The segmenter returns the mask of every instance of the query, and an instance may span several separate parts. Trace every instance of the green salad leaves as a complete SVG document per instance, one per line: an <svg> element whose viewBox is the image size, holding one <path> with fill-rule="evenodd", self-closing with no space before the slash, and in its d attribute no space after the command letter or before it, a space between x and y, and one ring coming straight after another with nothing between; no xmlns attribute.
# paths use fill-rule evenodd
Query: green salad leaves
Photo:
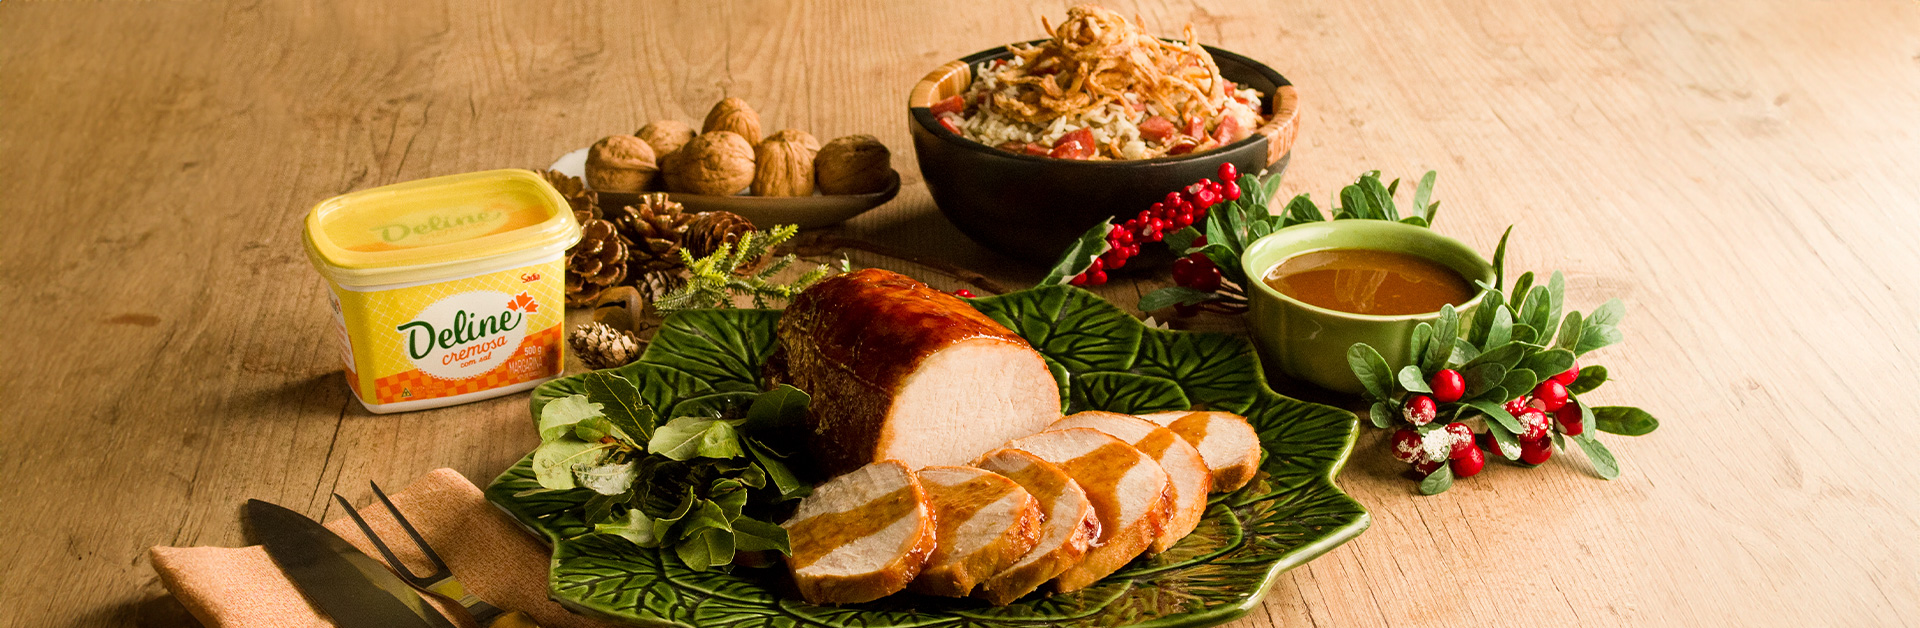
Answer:
<svg viewBox="0 0 1920 628"><path fill-rule="evenodd" d="M785 530L772 522L812 489L783 462L792 452L769 444L798 441L787 434L804 420L810 400L805 393L786 385L765 393L726 393L677 405L674 416L665 420L643 402L632 380L610 373L591 373L585 377L586 394L556 399L541 409L538 426L542 442L531 461L540 488L528 492L585 490L594 493L580 508L591 533L618 537L645 548L670 547L687 566L699 571L731 565L736 552L771 551L791 553Z"/></svg>

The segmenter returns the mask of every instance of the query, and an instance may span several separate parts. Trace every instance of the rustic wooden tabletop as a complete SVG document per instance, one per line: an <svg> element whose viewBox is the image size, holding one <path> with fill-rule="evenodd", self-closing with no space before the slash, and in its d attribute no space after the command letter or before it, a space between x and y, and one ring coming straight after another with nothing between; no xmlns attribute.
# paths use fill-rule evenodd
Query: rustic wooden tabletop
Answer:
<svg viewBox="0 0 1920 628"><path fill-rule="evenodd" d="M1627 302L1626 343L1603 351L1616 382L1596 395L1654 411L1664 428L1649 437L1607 439L1626 467L1618 481L1599 481L1575 455L1530 471L1502 464L1438 497L1419 497L1369 429L1339 482L1373 513L1365 535L1282 577L1262 608L1234 626L1920 625L1920 280L1920 3L1896 0L1838 2L1589 0L1115 3L1168 34L1191 22L1202 40L1272 64L1301 87L1303 129L1282 192L1326 195L1370 168L1409 178L1438 169L1439 230L1489 252L1506 225L1517 225L1510 266L1568 271L1570 306L1585 309L1615 295ZM326 517L332 490L364 502L367 479L401 487L430 469L449 466L483 483L536 444L521 395L439 410L375 417L353 401L340 373L322 283L300 250L299 222L313 202L338 193L435 175L546 163L562 153L662 117L696 121L722 95L748 98L771 127L806 127L822 138L871 132L892 147L907 184L897 200L842 227L843 234L916 250L1021 286L1039 275L971 244L935 211L913 161L904 112L907 87L938 63L1001 43L1040 36L1039 18L1061 16L1067 3L708 2L603 4L55 2L0 2L0 399L0 626L192 624L159 585L145 557L149 545L242 545L239 506L253 496ZM1140 279L1100 290L1122 306L1163 282Z"/></svg>

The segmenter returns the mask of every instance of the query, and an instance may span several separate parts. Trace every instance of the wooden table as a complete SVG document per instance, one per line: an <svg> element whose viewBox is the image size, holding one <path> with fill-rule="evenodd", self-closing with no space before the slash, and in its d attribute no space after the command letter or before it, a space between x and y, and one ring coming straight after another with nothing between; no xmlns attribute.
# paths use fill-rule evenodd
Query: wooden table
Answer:
<svg viewBox="0 0 1920 628"><path fill-rule="evenodd" d="M1591 625L1913 625L1920 622L1920 376L1920 55L1920 4L1898 1L1662 3L1643 0L1114 4L1167 34L1192 21L1201 39L1270 63L1299 85L1306 113L1284 192L1326 195L1370 168L1403 177L1439 169L1440 230L1489 252L1504 226L1517 225L1511 267L1568 271L1570 306L1585 309L1615 295L1628 303L1627 342L1600 355L1615 375L1602 401L1645 406L1665 420L1654 436L1606 438L1627 469L1617 482L1596 480L1576 454L1531 471L1502 464L1438 497L1419 497L1370 429L1340 482L1373 512L1369 532L1281 579L1264 606L1236 626ZM535 444L520 396L433 411L374 417L352 400L341 377L321 284L300 249L298 224L312 203L338 193L427 176L545 163L561 153L661 117L695 121L724 94L751 100L771 127L803 127L822 137L871 132L893 147L908 184L896 202L845 225L844 234L917 249L1018 285L1039 276L970 244L935 211L915 169L903 114L907 87L936 64L995 44L1040 36L1039 17L1062 15L1065 3L632 3L484 6L465 3L54 3L0 2L0 320L6 354L0 361L0 626L190 623L157 583L144 552L151 545L241 545L238 505L254 496L326 516L332 490L364 502L369 478L396 487L443 465L484 482ZM1101 293L1126 306L1159 280L1111 284Z"/></svg>

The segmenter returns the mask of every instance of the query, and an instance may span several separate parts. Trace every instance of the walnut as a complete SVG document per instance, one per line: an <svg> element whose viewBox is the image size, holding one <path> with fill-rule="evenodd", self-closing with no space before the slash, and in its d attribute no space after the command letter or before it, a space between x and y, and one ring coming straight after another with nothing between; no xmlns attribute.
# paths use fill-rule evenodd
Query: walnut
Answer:
<svg viewBox="0 0 1920 628"><path fill-rule="evenodd" d="M890 151L871 135L853 135L836 139L822 147L816 156L815 167L819 191L828 195L870 193L879 191L887 186L891 176Z"/></svg>
<svg viewBox="0 0 1920 628"><path fill-rule="evenodd" d="M684 123L676 120L661 120L650 123L634 133L651 146L658 162L664 164L669 157L693 138L695 134L691 127Z"/></svg>
<svg viewBox="0 0 1920 628"><path fill-rule="evenodd" d="M682 147L669 162L665 173L670 191L707 195L724 196L736 194L753 182L755 167L754 148L738 134L727 131L716 131L699 135Z"/></svg>
<svg viewBox="0 0 1920 628"><path fill-rule="evenodd" d="M788 129L767 137L756 149L756 170L753 182L754 193L761 196L812 196L815 190L814 159L819 147L817 140L803 131Z"/></svg>
<svg viewBox="0 0 1920 628"><path fill-rule="evenodd" d="M608 136L594 144L590 149L585 168L586 182L596 191L610 192L637 193L643 191L659 169L656 165L654 151L646 142L635 136Z"/></svg>
<svg viewBox="0 0 1920 628"><path fill-rule="evenodd" d="M718 131L729 131L739 135L751 145L757 145L762 139L762 129L758 115L744 100L730 97L722 100L711 109L705 119L701 130L702 134Z"/></svg>

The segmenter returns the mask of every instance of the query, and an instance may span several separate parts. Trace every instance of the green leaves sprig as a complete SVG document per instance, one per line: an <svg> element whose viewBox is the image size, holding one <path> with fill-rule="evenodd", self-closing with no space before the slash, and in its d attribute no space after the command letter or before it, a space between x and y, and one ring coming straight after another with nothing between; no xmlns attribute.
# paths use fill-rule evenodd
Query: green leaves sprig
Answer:
<svg viewBox="0 0 1920 628"><path fill-rule="evenodd" d="M1257 278L1247 277L1240 263L1244 252L1255 240L1292 225L1329 220L1328 215L1305 192L1292 198L1280 212L1271 211L1281 178L1274 174L1242 188L1242 196L1238 200L1219 203L1210 208L1202 228L1188 227L1166 237L1167 244L1181 256L1202 253L1220 271L1223 281L1221 289L1210 292L1183 286L1166 287L1143 296L1137 307L1145 312L1178 305L1209 307L1228 314L1246 310L1245 286ZM1429 170L1416 185L1408 215L1403 218L1394 198L1401 180L1383 184L1378 170L1362 174L1356 182L1346 186L1335 195L1341 204L1330 211L1331 220L1363 219L1397 221L1429 228L1440 203L1429 200L1438 173Z"/></svg>
<svg viewBox="0 0 1920 628"><path fill-rule="evenodd" d="M773 276L792 266L798 258L791 254L780 256L756 271L751 267L771 255L773 249L794 237L798 230L797 225L782 225L766 232L747 232L735 243L723 244L710 255L695 260L684 247L679 253L690 274L686 284L662 297L654 305L662 315L683 310L709 308L732 308L735 296L750 296L756 308L768 308L775 301L783 302L806 287L832 274L851 270L844 259L839 269L823 265L806 272L792 282L783 283L772 280Z"/></svg>
<svg viewBox="0 0 1920 628"><path fill-rule="evenodd" d="M793 442L794 438L762 439L788 432L803 422L810 401L805 393L787 385L758 395L733 393L713 396L710 403L682 403L685 413L661 423L657 414L642 401L634 382L613 373L596 372L585 376L586 394L556 399L542 408L538 424L542 444L534 451L532 467L541 488L528 492L588 490L594 494L579 508L592 534L612 535L646 548L671 547L684 564L697 571L730 565L736 552L767 551L791 553L786 532L768 521L812 490L783 462L791 453L768 442Z"/></svg>
<svg viewBox="0 0 1920 628"><path fill-rule="evenodd" d="M1404 415L1404 404L1413 393L1427 394L1427 383L1442 369L1458 370L1466 385L1459 401L1440 405L1437 419L1425 426L1405 426L1423 435L1453 422L1481 418L1504 458L1517 459L1522 426L1503 404L1530 394L1543 380L1571 369L1579 357L1623 340L1617 324L1624 315L1624 304L1612 298L1588 314L1564 310L1565 277L1557 270L1540 286L1531 271L1517 277L1509 295L1505 290L1505 250L1512 232L1511 226L1501 239L1493 259L1496 277L1493 284L1480 283L1482 304L1467 324L1451 306L1444 306L1435 322L1417 324L1409 339L1411 362L1395 372L1375 348L1358 342L1348 352L1349 365L1373 403L1367 415L1376 427L1392 430ZM1609 378L1605 367L1594 365L1583 367L1569 390L1569 403L1578 405L1583 425L1611 433L1632 436L1646 435L1658 427L1658 420L1639 408L1616 406L1590 406L1579 397L1595 390ZM1566 450L1568 438L1578 445L1603 480L1617 477L1620 467L1610 451L1589 432L1567 437L1557 426L1549 431L1555 447ZM1444 466L1422 482L1421 491L1427 495L1443 491L1451 485L1451 473Z"/></svg>

